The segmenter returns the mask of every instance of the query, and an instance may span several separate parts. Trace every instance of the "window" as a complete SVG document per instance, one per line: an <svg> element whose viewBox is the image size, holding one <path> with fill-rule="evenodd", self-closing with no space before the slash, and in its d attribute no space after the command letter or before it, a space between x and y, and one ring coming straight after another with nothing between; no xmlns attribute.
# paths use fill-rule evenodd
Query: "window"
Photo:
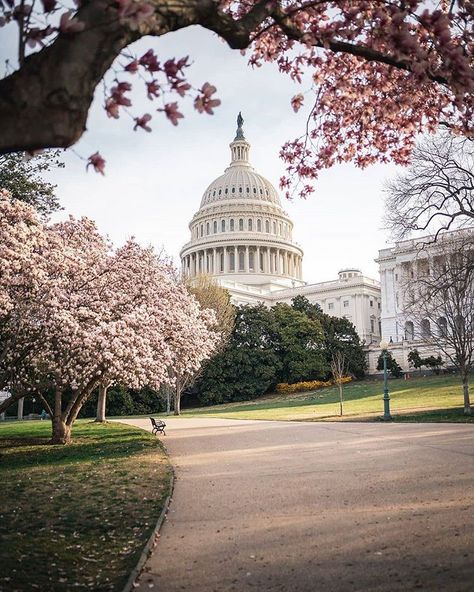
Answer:
<svg viewBox="0 0 474 592"><path fill-rule="evenodd" d="M446 318L442 317L440 317L437 321L439 336L443 337L447 337L448 332L447 329L447 322Z"/></svg>
<svg viewBox="0 0 474 592"><path fill-rule="evenodd" d="M223 250L220 254L220 271L223 272L224 270L224 254Z"/></svg>
<svg viewBox="0 0 474 592"><path fill-rule="evenodd" d="M213 231L215 235L217 232L217 221L214 221L213 226Z"/></svg>
<svg viewBox="0 0 474 592"><path fill-rule="evenodd" d="M372 299L371 301L370 299L370 307L373 307L373 303L374 304Z"/></svg>
<svg viewBox="0 0 474 592"><path fill-rule="evenodd" d="M345 308L349 307L349 302L350 301L346 300L344 301L343 302L343 307Z"/></svg>
<svg viewBox="0 0 474 592"><path fill-rule="evenodd" d="M373 319L370 320L371 333L375 333L375 320Z"/></svg>
<svg viewBox="0 0 474 592"><path fill-rule="evenodd" d="M431 334L430 321L427 319L423 319L421 322L420 326L421 332L421 337L423 338L427 338L431 336Z"/></svg>
<svg viewBox="0 0 474 592"><path fill-rule="evenodd" d="M281 237L282 234L282 225L280 222L279 227L279 233Z"/></svg>
<svg viewBox="0 0 474 592"><path fill-rule="evenodd" d="M395 280L398 281L398 274L395 274Z"/></svg>
<svg viewBox="0 0 474 592"><path fill-rule="evenodd" d="M381 302L378 302L378 309L381 310Z"/></svg>
<svg viewBox="0 0 474 592"><path fill-rule="evenodd" d="M235 193L235 187L232 187L232 193Z"/></svg>
<svg viewBox="0 0 474 592"><path fill-rule="evenodd" d="M203 234L203 224L201 224L200 227L200 235L202 238Z"/></svg>
<svg viewBox="0 0 474 592"><path fill-rule="evenodd" d="M229 267L230 271L235 271L235 256L234 251L231 251L229 254Z"/></svg>
<svg viewBox="0 0 474 592"><path fill-rule="evenodd" d="M226 228L225 220L222 220L221 223L221 231L224 232L225 232L225 226Z"/></svg>
<svg viewBox="0 0 474 592"><path fill-rule="evenodd" d="M249 219L248 222L248 230L251 231L253 230L253 224L252 219Z"/></svg>
<svg viewBox="0 0 474 592"><path fill-rule="evenodd" d="M265 223L265 231L268 233L270 233L270 224L269 220L266 220Z"/></svg>
<svg viewBox="0 0 474 592"><path fill-rule="evenodd" d="M243 231L244 229L244 223L243 219L239 219L239 231Z"/></svg>
<svg viewBox="0 0 474 592"><path fill-rule="evenodd" d="M277 226L275 221L273 221L273 234L276 234L277 232Z"/></svg>
<svg viewBox="0 0 474 592"><path fill-rule="evenodd" d="M409 341L413 341L414 339L414 327L413 322L409 321L408 320L405 324L405 340Z"/></svg>
<svg viewBox="0 0 474 592"><path fill-rule="evenodd" d="M208 221L206 224L206 235L209 235L210 231L210 225Z"/></svg>
<svg viewBox="0 0 474 592"><path fill-rule="evenodd" d="M254 271L254 251L250 251L249 254L249 269L253 271Z"/></svg>
<svg viewBox="0 0 474 592"><path fill-rule="evenodd" d="M245 258L245 252L241 250L240 250L238 255L239 261L239 271L243 271L245 267L244 256Z"/></svg>
<svg viewBox="0 0 474 592"><path fill-rule="evenodd" d="M257 231L260 232L262 231L262 226L261 221L259 218L257 221Z"/></svg>
<svg viewBox="0 0 474 592"><path fill-rule="evenodd" d="M328 310L333 310L334 308L334 302L333 304L332 302L328 304Z"/></svg>
<svg viewBox="0 0 474 592"><path fill-rule="evenodd" d="M230 219L230 231L234 231L234 219Z"/></svg>

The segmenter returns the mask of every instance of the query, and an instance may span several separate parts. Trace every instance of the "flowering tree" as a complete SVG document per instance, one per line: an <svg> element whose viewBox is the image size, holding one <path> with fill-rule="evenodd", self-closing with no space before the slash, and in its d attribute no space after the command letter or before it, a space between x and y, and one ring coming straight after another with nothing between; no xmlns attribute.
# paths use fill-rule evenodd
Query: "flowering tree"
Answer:
<svg viewBox="0 0 474 592"><path fill-rule="evenodd" d="M353 161L359 166L391 160L406 164L417 133L423 130L433 131L441 124L467 136L473 132L474 82L472 25L474 6L471 0L253 0L183 0L179 2L148 0L78 0L73 4L42 0L40 7L24 0L1 0L0 24L18 30L17 68L0 81L0 152L71 146L82 136L96 87L112 67L115 80L105 91L104 108L108 116L116 119L127 112L135 130L151 131L155 113L164 114L174 126L182 119L179 102L190 97L197 111L210 113L220 104L209 81L193 89L185 76L190 64L189 57L167 59L150 50L135 56L129 46L143 36L157 36L198 24L216 33L234 49L249 49L249 63L256 67L266 61L274 62L282 73L301 83L306 72L312 80L311 88L302 87L290 102L295 112L306 102L311 107L304 135L285 144L281 153L288 170L280 185L288 191L295 181L302 196L308 194L319 170L339 162ZM134 82L142 87L150 101L150 113L134 113L131 92ZM103 173L105 159L97 152L89 157L89 165Z"/></svg>
<svg viewBox="0 0 474 592"><path fill-rule="evenodd" d="M210 328L213 316L202 311L196 301L176 279L176 272L149 248L145 250L132 240L116 251L99 233L94 223L86 218L46 226L39 221L33 208L2 193L0 201L0 388L10 389L13 394L1 407L0 412L26 394L39 395L53 422L53 443L70 442L72 426L80 410L95 388L118 382L136 389L148 385L156 389L163 383L170 382L169 368L174 368L174 378L180 379L196 369L212 350L216 335ZM52 405L40 394L46 387L55 393Z"/></svg>

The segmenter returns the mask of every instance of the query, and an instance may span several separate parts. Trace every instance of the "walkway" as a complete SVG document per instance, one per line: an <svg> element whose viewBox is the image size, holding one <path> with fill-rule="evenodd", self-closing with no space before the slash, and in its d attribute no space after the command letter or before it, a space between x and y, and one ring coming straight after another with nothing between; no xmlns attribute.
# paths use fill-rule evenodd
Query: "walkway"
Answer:
<svg viewBox="0 0 474 592"><path fill-rule="evenodd" d="M177 472L174 498L158 543L141 577L139 590L210 592L236 591L277 592L359 592L424 590L428 592L466 592L474 590L474 429L472 425L438 424L316 423L259 422L218 419L169 419L165 443ZM132 424L148 428L149 420L128 420Z"/></svg>

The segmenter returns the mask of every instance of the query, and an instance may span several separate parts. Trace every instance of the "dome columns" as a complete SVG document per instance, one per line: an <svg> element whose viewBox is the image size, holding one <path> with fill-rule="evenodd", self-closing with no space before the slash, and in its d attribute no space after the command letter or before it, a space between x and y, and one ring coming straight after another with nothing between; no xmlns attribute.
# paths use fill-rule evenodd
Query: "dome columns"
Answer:
<svg viewBox="0 0 474 592"><path fill-rule="evenodd" d="M221 275L244 273L245 274L262 274L282 276L301 280L302 274L301 264L302 256L280 248L255 245L232 245L228 246L199 249L183 257L182 264L186 275L192 278L200 274Z"/></svg>

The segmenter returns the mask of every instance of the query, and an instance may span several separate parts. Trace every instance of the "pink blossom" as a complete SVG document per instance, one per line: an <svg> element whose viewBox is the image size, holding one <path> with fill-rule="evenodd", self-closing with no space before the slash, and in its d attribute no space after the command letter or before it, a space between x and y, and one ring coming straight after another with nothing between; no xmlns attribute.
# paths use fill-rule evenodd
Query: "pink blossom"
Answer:
<svg viewBox="0 0 474 592"><path fill-rule="evenodd" d="M103 175L104 175L104 170L106 161L103 158L99 153L100 152L97 152L89 156L88 160L87 169L91 166L94 168L95 172L97 172Z"/></svg>
<svg viewBox="0 0 474 592"><path fill-rule="evenodd" d="M178 126L178 120L184 117L178 110L178 106L177 102L172 102L174 103L169 103L165 104L164 109L158 109L158 111L164 111L167 117L173 125Z"/></svg>
<svg viewBox="0 0 474 592"><path fill-rule="evenodd" d="M291 105L295 113L299 111L299 110L302 106L304 101L304 95L300 93L296 95L291 99Z"/></svg>
<svg viewBox="0 0 474 592"><path fill-rule="evenodd" d="M135 123L134 130L135 132L139 127L143 129L148 132L150 132L153 130L147 124L152 118L153 117L149 114L145 114L142 116L134 119Z"/></svg>
<svg viewBox="0 0 474 592"><path fill-rule="evenodd" d="M206 82L200 90L201 94L195 99L194 104L195 109L200 113L205 112L209 114L213 114L213 108L219 106L221 102L219 99L212 99L211 97L216 91L216 87L213 86Z"/></svg>

